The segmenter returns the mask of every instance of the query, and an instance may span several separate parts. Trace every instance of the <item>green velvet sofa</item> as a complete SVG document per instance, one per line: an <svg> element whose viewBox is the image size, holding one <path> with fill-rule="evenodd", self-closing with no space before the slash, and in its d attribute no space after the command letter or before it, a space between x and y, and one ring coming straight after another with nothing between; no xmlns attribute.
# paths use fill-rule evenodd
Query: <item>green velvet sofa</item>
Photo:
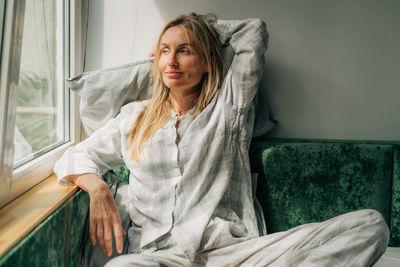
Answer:
<svg viewBox="0 0 400 267"><path fill-rule="evenodd" d="M370 208L380 211L388 224L391 233L390 246L400 247L400 145L384 142L330 141L296 140L272 140L254 139L250 150L252 171L258 173L257 197L264 211L268 233L283 231L301 224L325 220L343 213L360 209Z"/></svg>
<svg viewBox="0 0 400 267"><path fill-rule="evenodd" d="M400 143L355 141L268 139L261 138L253 140L250 150L251 165L252 171L258 173L257 197L264 211L268 233L282 231L306 223L324 220L349 211L366 208L372 208L381 212L390 228L391 233L390 246L400 247ZM76 266L81 248L84 225L88 210L89 199L85 192L79 191L37 227L4 256L0 260L0 266ZM125 180L128 173L124 168L114 172Z"/></svg>

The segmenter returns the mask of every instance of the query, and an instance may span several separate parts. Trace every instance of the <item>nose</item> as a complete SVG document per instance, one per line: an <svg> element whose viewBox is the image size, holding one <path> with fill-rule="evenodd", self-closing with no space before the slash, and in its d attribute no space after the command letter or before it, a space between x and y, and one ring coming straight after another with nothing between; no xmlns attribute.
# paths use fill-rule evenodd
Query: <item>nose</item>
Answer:
<svg viewBox="0 0 400 267"><path fill-rule="evenodd" d="M171 52L170 54L169 52L168 59L168 65L171 66L175 67L178 66L177 55L175 52Z"/></svg>

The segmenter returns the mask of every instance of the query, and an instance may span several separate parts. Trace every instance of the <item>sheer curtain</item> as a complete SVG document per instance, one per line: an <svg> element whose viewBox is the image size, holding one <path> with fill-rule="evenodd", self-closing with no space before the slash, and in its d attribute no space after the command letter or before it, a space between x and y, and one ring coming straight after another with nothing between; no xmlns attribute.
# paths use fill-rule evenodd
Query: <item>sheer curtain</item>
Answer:
<svg viewBox="0 0 400 267"><path fill-rule="evenodd" d="M14 167L19 165L33 158L42 151L47 149L63 138L59 136L58 126L60 128L58 117L62 115L57 113L57 97L61 97L60 90L57 80L57 60L62 60L57 41L59 28L57 16L57 4L63 1L45 0L31 0L26 2L20 70L18 89L16 122L14 140L15 149L14 152Z"/></svg>

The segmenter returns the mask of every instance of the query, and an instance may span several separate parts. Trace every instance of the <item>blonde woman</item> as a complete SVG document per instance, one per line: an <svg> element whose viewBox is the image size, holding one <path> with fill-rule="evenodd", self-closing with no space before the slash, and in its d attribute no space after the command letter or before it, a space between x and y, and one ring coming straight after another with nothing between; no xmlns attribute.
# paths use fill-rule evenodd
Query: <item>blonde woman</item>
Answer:
<svg viewBox="0 0 400 267"><path fill-rule="evenodd" d="M154 54L154 93L150 100L130 103L122 108L120 114L83 142L66 152L55 168L60 181L71 181L90 194L90 238L93 245L98 245L108 256L112 255L114 242L116 251L125 255L115 257L108 262L106 266L234 266L242 264L248 266L353 266L368 266L374 263L385 250L388 240L388 229L381 215L377 211L365 210L343 215L322 223L301 226L288 231L260 237L265 234L257 222L253 201L248 153L253 130L254 114L253 99L257 91L263 68L263 55L267 46L268 36L264 22L258 19L250 19L242 21L224 21L192 13L178 17L167 24L160 35ZM124 163L130 171L128 210L131 222L128 231L129 247L123 248L123 237L126 232L122 227L117 207L107 185L100 177L106 170L115 168ZM221 46L230 44L235 54L231 66L222 81L223 58Z"/></svg>

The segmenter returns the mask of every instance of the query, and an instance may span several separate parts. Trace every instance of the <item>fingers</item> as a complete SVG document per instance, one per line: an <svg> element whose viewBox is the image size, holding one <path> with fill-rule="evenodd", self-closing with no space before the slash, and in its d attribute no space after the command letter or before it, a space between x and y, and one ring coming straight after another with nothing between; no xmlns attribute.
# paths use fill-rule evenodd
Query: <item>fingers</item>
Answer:
<svg viewBox="0 0 400 267"><path fill-rule="evenodd" d="M96 224L92 221L90 221L90 225L89 232L90 239L92 246L95 246L96 244L96 236L95 238L96 232Z"/></svg>
<svg viewBox="0 0 400 267"><path fill-rule="evenodd" d="M114 232L116 248L116 250L120 255L123 251L123 237L126 233L123 229L121 224L118 217L116 221L115 221L112 227L108 220L103 221L104 223L104 227L101 223L97 224L97 238L100 247L107 256L111 256L113 251L113 239L112 232ZM95 240L93 243L92 239L92 244L95 244Z"/></svg>
<svg viewBox="0 0 400 267"><path fill-rule="evenodd" d="M114 233L116 245L116 249L119 254L121 254L123 250L123 235L127 234L126 233L123 229L120 222L119 221L114 224Z"/></svg>
<svg viewBox="0 0 400 267"><path fill-rule="evenodd" d="M109 222L109 220L105 220L104 223L104 247L103 251L105 252L107 256L111 256L113 248L112 246L113 242L112 233L112 227Z"/></svg>
<svg viewBox="0 0 400 267"><path fill-rule="evenodd" d="M126 233L123 229L121 223L118 210L115 201L107 188L104 192L100 187L99 190L93 190L90 196L90 222L89 233L91 242L93 246L96 245L96 237L99 246L107 256L111 256L113 252L113 231L115 238L115 248L118 253L122 253L123 249L123 237Z"/></svg>
<svg viewBox="0 0 400 267"><path fill-rule="evenodd" d="M104 217L106 218L100 218L92 220L94 221L90 226L90 236L92 245L96 244L95 238L97 235L97 240L101 249L107 256L111 256L112 252L112 241L113 243L112 234L112 228L110 222L110 218L108 217ZM91 239L93 238L94 240Z"/></svg>
<svg viewBox="0 0 400 267"><path fill-rule="evenodd" d="M104 229L103 224L99 223L98 225L97 223L97 239L99 243L100 248L104 251L102 252L106 252L105 248L106 248L105 244L104 235Z"/></svg>
<svg viewBox="0 0 400 267"><path fill-rule="evenodd" d="M108 215L106 218L96 218L98 219L93 218L91 221L89 231L90 239L93 246L97 245L96 244L96 236L100 247L107 256L111 256L113 249L113 239L112 232L114 232L116 248L116 250L120 255L123 251L123 237L126 233L122 227L119 216L119 214L115 214L111 219Z"/></svg>

